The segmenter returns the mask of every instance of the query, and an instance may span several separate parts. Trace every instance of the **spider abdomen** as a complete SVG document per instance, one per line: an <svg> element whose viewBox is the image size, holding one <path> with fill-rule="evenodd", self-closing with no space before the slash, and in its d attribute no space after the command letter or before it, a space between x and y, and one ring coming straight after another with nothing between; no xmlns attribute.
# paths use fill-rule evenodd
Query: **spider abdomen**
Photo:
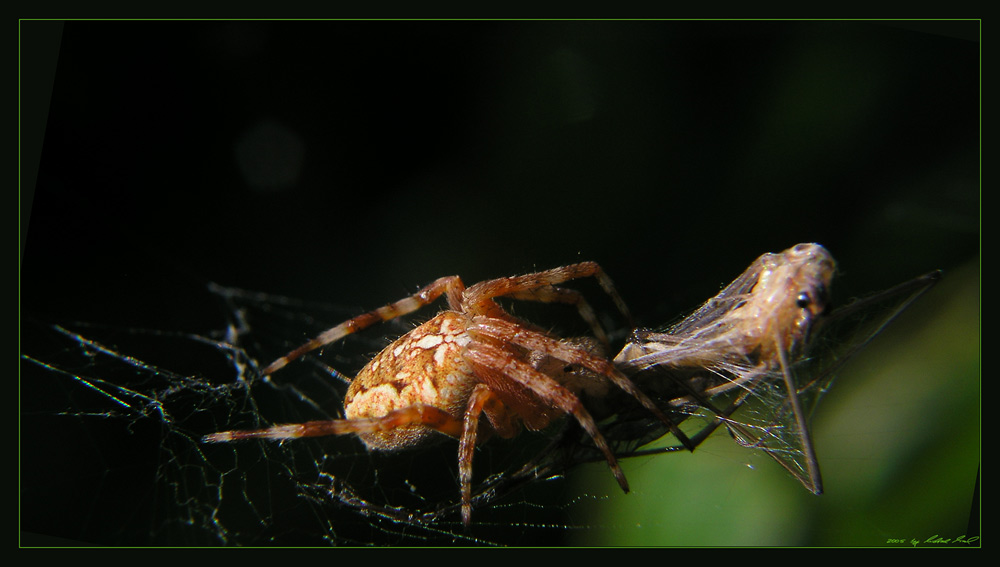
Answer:
<svg viewBox="0 0 1000 567"><path fill-rule="evenodd" d="M453 311L444 311L386 347L363 368L352 382L345 397L345 418L381 418L393 411L422 405L436 407L461 421L470 395L477 381L474 371L462 355L470 339L467 333L467 316ZM414 447L438 435L435 430L423 424L416 424L370 433L362 433L358 435L370 449L392 451Z"/></svg>

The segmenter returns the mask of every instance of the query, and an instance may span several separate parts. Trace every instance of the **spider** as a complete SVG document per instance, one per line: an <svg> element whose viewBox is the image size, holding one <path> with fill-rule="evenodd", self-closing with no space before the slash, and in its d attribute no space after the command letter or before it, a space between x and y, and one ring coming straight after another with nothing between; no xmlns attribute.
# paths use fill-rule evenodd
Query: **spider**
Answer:
<svg viewBox="0 0 1000 567"><path fill-rule="evenodd" d="M499 297L574 305L602 344L608 340L589 304L578 291L557 286L570 280L593 276L628 319L628 311L609 278L596 262L584 262L530 274L484 281L467 288L458 276L442 277L410 296L337 325L267 366L261 373L267 376L307 353L374 324L414 312L444 295L449 307L383 349L352 380L344 400L344 418L274 426L260 430L218 432L204 437L204 442L224 442L258 438L277 439L356 434L369 450L394 451L416 447L443 434L459 439L458 460L462 522L468 527L471 520L472 455L476 444L494 434L506 439L516 436L522 427L540 431L561 415L570 414L600 449L621 489L628 493L629 485L608 444L578 396L583 392L600 395L609 382L633 397L665 424L687 445L691 444L655 404L605 357L597 355L583 342L561 339L507 312L494 299ZM570 368L586 368L594 383L582 383Z"/></svg>

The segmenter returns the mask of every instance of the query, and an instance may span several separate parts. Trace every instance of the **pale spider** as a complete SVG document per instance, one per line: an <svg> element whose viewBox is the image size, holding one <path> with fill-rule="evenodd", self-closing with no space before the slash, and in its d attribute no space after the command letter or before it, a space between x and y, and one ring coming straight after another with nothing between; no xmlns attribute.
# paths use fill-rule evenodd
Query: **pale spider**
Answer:
<svg viewBox="0 0 1000 567"><path fill-rule="evenodd" d="M629 488L621 468L596 423L578 396L583 390L600 396L605 378L630 395L670 427L684 443L687 439L647 396L643 393L605 357L596 355L580 343L560 339L506 312L493 298L501 298L573 304L601 342L608 341L589 304L578 291L556 286L570 280L593 276L627 318L628 311L609 278L595 262L586 262L526 275L484 281L466 289L458 275L440 278L411 296L335 326L267 366L261 373L268 376L302 355L372 325L411 313L445 295L449 307L389 345L364 366L349 386L344 402L345 418L275 426L261 430L219 432L204 437L205 442L224 442L255 438L284 439L356 433L370 450L393 451L417 446L441 433L459 439L458 462L463 524L470 525L472 461L478 433L484 438L494 433L506 439L516 436L522 423L529 430L541 430L562 414L571 414L599 448L621 488L627 492ZM565 369L574 367L590 370L594 383L579 383L579 377ZM480 414L486 414L489 427L479 432Z"/></svg>

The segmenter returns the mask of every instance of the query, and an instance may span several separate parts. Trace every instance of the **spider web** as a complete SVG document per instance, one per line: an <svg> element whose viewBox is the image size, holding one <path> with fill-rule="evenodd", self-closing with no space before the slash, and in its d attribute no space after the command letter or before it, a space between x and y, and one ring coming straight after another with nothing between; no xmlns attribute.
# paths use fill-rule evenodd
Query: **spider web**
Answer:
<svg viewBox="0 0 1000 567"><path fill-rule="evenodd" d="M122 545L555 545L607 529L588 513L597 504L618 498L637 500L651 485L634 477L636 458L621 461L637 495L621 495L602 459L570 419L542 432L522 434L512 441L492 440L478 448L475 462L473 527L466 531L459 520L455 443L449 440L420 450L393 454L368 453L353 436L203 445L201 436L216 431L340 417L347 383L339 371L350 376L390 341L433 314L433 309L410 320L395 320L326 348L267 379L260 378L258 364L362 310L212 285L201 290L219 309L218 326L202 333L80 323L55 325L29 321L22 324L21 394L21 515L23 532L63 538L55 543ZM813 357L800 362L799 379L813 379L805 405L814 407L839 364L852 356L899 305L899 294L872 309L855 311L823 332L840 339L817 342ZM586 401L595 414L605 416L601 427L620 455L640 454L646 443L659 438L669 452L676 441L645 412L601 411L600 400ZM765 382L729 422L748 431L777 433L784 400L782 391ZM693 436L713 417L708 411L683 409L674 414ZM716 449L697 449L696 454L649 458L689 461L698 469ZM736 464L764 451L739 448L720 427L716 437L739 450ZM599 481L580 487L565 481L590 468ZM787 477L781 482L789 493L809 495ZM793 464L802 449L786 442ZM621 400L608 400L614 409Z"/></svg>
<svg viewBox="0 0 1000 567"><path fill-rule="evenodd" d="M111 545L491 545L557 543L568 528L565 503L561 499L561 469L543 456L561 428L507 442L498 439L477 450L474 529L464 531L458 513L456 444L447 440L423 449L396 454L368 453L357 439L350 437L205 445L200 437L214 431L342 417L342 402L348 382L333 365L352 375L369 357L415 324L405 320L388 321L378 332L363 333L293 365L273 378L261 378L258 363L287 350L289 344L357 314L355 310L212 285L208 289L227 319L217 329L201 334L134 328L114 328L81 323L68 325L26 324L24 342L35 347L22 355L23 529L30 533L55 534L70 541ZM68 457L74 469L64 485L51 486L54 468L61 467ZM57 503L71 512L54 518L44 511ZM32 450L46 444L52 451Z"/></svg>

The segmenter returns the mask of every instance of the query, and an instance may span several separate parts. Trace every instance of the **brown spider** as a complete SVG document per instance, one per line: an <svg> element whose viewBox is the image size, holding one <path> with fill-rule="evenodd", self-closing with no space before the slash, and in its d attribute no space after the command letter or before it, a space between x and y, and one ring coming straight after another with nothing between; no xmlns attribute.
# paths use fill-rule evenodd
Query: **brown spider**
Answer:
<svg viewBox="0 0 1000 567"><path fill-rule="evenodd" d="M628 311L609 278L595 262L586 262L526 275L484 281L466 289L458 276L442 277L411 296L335 326L266 367L262 373L268 376L302 355L372 325L410 313L445 295L449 308L390 344L363 368L349 386L344 402L346 418L275 426L262 430L218 432L204 437L204 442L224 442L255 438L284 439L356 433L370 450L393 451L414 447L442 433L460 440L458 457L463 524L469 525L471 514L472 455L480 432L485 438L494 433L506 439L516 436L522 423L528 429L541 430L562 414L572 414L602 452L622 490L629 491L625 476L591 414L584 408L578 396L581 390L599 391L603 384L580 384L564 370L567 365L590 370L592 378L608 380L630 395L670 427L683 442L688 441L648 398L605 357L596 355L578 343L560 339L506 312L494 299L498 297L574 305L602 343L608 341L591 308L579 292L556 286L576 278L595 277L627 318ZM479 432L480 414L486 414L489 427Z"/></svg>

